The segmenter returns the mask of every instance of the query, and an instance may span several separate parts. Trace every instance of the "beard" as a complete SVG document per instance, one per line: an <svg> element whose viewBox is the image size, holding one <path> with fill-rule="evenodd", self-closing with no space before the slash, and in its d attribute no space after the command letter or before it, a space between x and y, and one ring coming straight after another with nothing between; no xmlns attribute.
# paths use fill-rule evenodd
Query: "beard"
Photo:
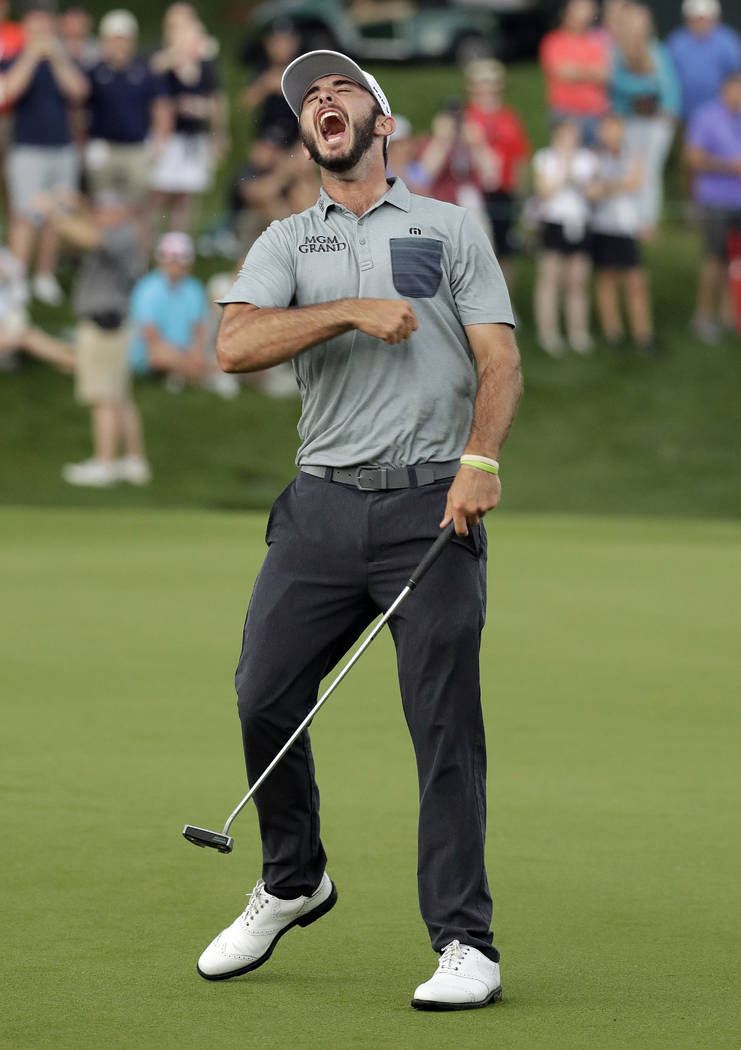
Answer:
<svg viewBox="0 0 741 1050"><path fill-rule="evenodd" d="M375 137L374 132L377 113L372 112L365 118L360 118L353 129L353 146L344 156L328 157L323 156L320 150L318 140L300 131L301 140L315 163L325 170L337 173L347 172L356 166L363 156L370 149Z"/></svg>

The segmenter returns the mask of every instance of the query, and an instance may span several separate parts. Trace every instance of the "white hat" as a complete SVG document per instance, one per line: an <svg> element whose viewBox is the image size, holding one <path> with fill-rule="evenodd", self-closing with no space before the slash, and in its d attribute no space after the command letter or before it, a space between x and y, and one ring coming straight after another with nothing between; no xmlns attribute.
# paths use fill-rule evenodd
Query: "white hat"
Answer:
<svg viewBox="0 0 741 1050"><path fill-rule="evenodd" d="M136 37L139 29L137 20L133 14L127 10L121 9L115 9L110 11L101 19L99 27L99 34L102 38L115 36Z"/></svg>
<svg viewBox="0 0 741 1050"><path fill-rule="evenodd" d="M682 7L682 14L686 17L704 17L714 19L720 18L721 14L721 8L719 0L684 0Z"/></svg>
<svg viewBox="0 0 741 1050"><path fill-rule="evenodd" d="M175 260L188 265L194 261L195 255L193 240L188 234L174 231L163 235L157 244L156 255L158 261Z"/></svg>
<svg viewBox="0 0 741 1050"><path fill-rule="evenodd" d="M354 61L344 54L328 50L317 50L301 55L290 63L284 71L281 84L284 97L298 119L304 98L312 84L319 78L335 74L345 76L370 92L379 104L384 115L391 116L391 109L386 96L373 76L360 68Z"/></svg>

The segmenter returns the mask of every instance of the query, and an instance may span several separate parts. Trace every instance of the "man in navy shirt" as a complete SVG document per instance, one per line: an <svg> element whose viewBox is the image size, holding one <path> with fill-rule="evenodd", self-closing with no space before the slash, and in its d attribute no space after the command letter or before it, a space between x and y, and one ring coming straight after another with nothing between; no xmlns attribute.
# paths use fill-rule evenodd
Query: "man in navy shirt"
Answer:
<svg viewBox="0 0 741 1050"><path fill-rule="evenodd" d="M22 21L26 43L20 54L14 59L0 63L4 98L14 104L13 144L9 154L7 168L11 214L9 247L26 268L30 264L37 232L39 236L33 291L38 298L53 304L61 301L62 293L54 275L58 242L56 232L35 209L34 202L41 194L75 188L78 176L77 154L71 140L67 105L83 100L88 93L88 81L82 72L68 57L55 31L53 0L29 0Z"/></svg>
<svg viewBox="0 0 741 1050"><path fill-rule="evenodd" d="M90 116L90 139L86 151L86 172L91 192L113 190L125 196L130 204L141 214L146 196L152 159L161 148L171 129L171 107L163 79L152 72L145 59L137 54L138 24L133 14L124 10L113 10L102 18L99 29L103 58L89 70L91 89L89 100Z"/></svg>

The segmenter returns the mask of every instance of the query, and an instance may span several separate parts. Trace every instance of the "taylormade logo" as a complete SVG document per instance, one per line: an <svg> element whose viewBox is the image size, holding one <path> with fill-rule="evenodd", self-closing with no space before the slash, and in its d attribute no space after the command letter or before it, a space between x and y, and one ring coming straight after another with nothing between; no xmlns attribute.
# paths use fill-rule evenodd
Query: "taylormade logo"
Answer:
<svg viewBox="0 0 741 1050"><path fill-rule="evenodd" d="M347 249L347 243L341 240L336 236L319 235L307 237L304 242L298 245L298 250L303 254L321 252L335 252L342 251Z"/></svg>

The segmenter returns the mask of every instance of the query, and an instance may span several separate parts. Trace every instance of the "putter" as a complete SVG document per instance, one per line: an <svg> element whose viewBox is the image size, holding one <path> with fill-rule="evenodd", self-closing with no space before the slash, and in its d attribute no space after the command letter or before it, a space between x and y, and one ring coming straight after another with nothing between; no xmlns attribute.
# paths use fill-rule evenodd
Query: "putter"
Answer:
<svg viewBox="0 0 741 1050"><path fill-rule="evenodd" d="M316 714L409 594L414 589L454 535L454 526L451 521L441 532L411 575L401 592L367 637L359 646L320 698L229 816L221 832L217 832L193 825L186 825L183 830L184 837L190 842L200 847L210 847L222 853L231 853L234 841L229 832L232 823L257 790L308 726Z"/></svg>

